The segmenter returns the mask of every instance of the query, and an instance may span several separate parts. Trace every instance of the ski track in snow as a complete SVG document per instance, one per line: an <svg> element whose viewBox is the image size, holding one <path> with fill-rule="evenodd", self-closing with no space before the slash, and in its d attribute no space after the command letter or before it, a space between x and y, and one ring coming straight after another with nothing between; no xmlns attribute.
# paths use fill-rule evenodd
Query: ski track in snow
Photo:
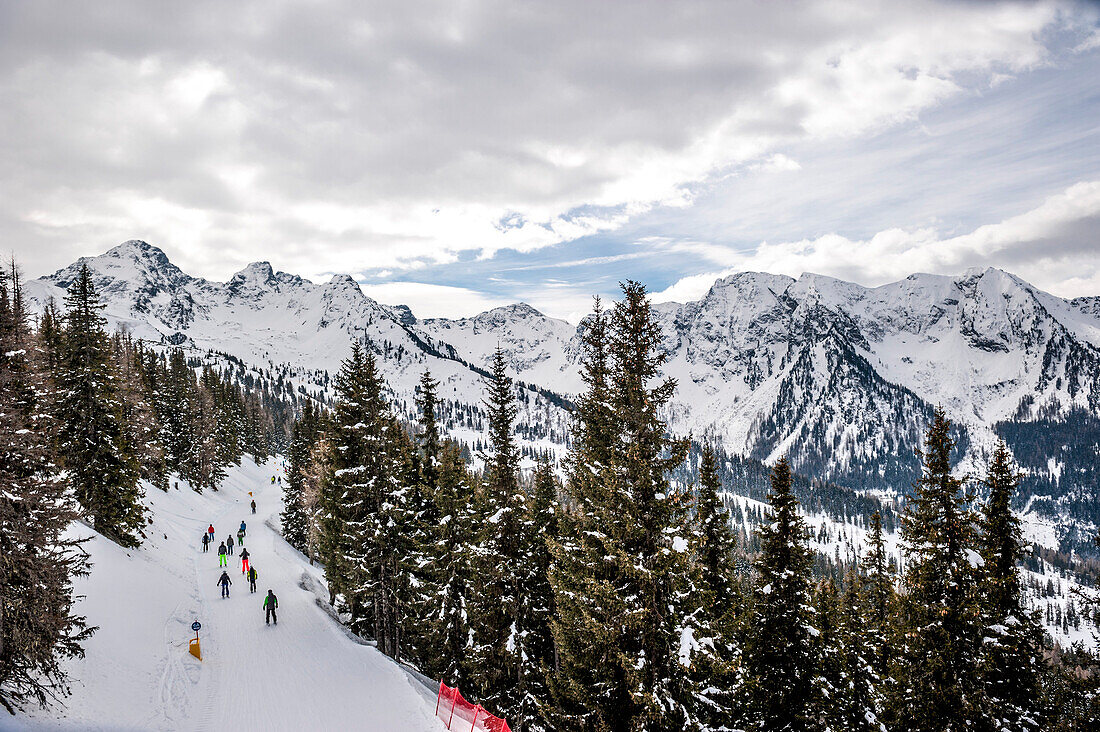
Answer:
<svg viewBox="0 0 1100 732"><path fill-rule="evenodd" d="M77 582L76 593L88 596L76 608L101 630L87 643L87 657L69 664L74 695L53 712L30 710L30 716L0 717L0 730L234 730L402 730L436 732L445 728L433 715L434 696L373 646L355 642L316 601L323 588L323 571L312 566L274 531L282 504L281 486L270 484L273 462L259 467L246 458L240 468L232 468L220 491L197 495L184 483L167 493L147 487L147 503L153 506L153 522L144 548L126 551L97 536L87 545L94 563L90 576ZM251 594L241 567L239 546L230 559L231 597L221 599L216 545L204 554L198 541L208 524L214 523L218 544L243 521L248 523L245 545L258 572L257 593ZM269 587L279 596L278 625L265 625L262 604ZM201 621L202 663L188 654L191 621ZM255 492L259 513L250 514L248 489Z"/></svg>

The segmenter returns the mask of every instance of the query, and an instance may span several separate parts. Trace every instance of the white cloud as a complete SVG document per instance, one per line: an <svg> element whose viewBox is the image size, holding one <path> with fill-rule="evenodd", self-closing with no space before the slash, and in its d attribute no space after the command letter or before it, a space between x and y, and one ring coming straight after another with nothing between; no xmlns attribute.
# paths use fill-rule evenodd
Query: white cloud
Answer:
<svg viewBox="0 0 1100 732"><path fill-rule="evenodd" d="M365 294L379 302L396 305L401 304L407 305L417 318L447 317L452 318L469 317L496 307L509 304L510 300L495 297L470 289L465 288L413 282L392 282L381 284L359 284Z"/></svg>
<svg viewBox="0 0 1100 732"><path fill-rule="evenodd" d="M813 2L803 5L716 2L594 6L578 0L525 7L496 2L432 7L329 2L300 7L200 2L173 7L170 19L149 3L117 8L36 3L10 18L6 52L0 59L0 160L8 174L0 188L0 234L16 243L30 270L42 270L138 234L179 252L207 277L224 277L250 259L278 257L305 274L384 267L403 272L427 262L453 262L461 252L529 251L616 229L657 206L691 206L697 187L737 165L756 173L799 170L780 148L796 142L869 134L906 120L956 95L1048 62L1046 30L1092 28L1093 9L1055 0L1030 4Z"/></svg>
<svg viewBox="0 0 1100 732"><path fill-rule="evenodd" d="M1013 272L1023 262L1027 262L1029 282L1063 297L1100 294L1100 243L1096 233L1100 219L1100 181L1088 181L1075 184L1031 210L998 223L985 225L965 234L946 238L932 228L883 230L866 240L852 240L836 234L789 242L761 243L751 254L728 250L725 269L686 277L654 295L654 301L687 301L700 298L717 278L739 271L762 271L796 277L807 271L875 286L900 279L915 272L957 274L972 266L997 266ZM723 261L716 252L711 261Z"/></svg>

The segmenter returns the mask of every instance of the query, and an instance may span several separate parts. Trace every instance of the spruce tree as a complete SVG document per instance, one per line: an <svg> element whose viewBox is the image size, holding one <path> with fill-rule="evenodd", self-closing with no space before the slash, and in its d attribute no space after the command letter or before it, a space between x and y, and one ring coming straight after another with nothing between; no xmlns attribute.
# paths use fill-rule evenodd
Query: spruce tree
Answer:
<svg viewBox="0 0 1100 732"><path fill-rule="evenodd" d="M730 519L719 495L721 488L714 450L708 446L703 451L699 472L699 485L695 506L695 524L693 547L696 569L693 575L694 587L691 595L694 605L692 623L699 636L695 641L695 649L691 656L692 672L699 690L698 695L700 714L710 727L726 726L740 717L740 710L737 668L739 664L740 649L736 641L737 622L740 618L743 603L735 573L735 556L736 540L730 528Z"/></svg>
<svg viewBox="0 0 1100 732"><path fill-rule="evenodd" d="M188 366L183 351L179 349L173 349L168 356L155 407L162 432L160 442L164 445L166 468L191 482L193 488L201 493L202 485L198 475L196 452L194 448L194 438L196 427L201 421L198 415L200 409L198 388L194 373Z"/></svg>
<svg viewBox="0 0 1100 732"><path fill-rule="evenodd" d="M589 390L580 401L568 469L570 474L569 492L577 507L563 526L563 539L553 545L555 565L550 572L559 616L553 627L561 665L554 684L560 724L568 728L649 730L697 727L694 689L679 653L682 638L691 637L691 613L685 580L690 570L686 521L680 496L674 495L668 474L686 458L687 441L670 439L661 416L675 389L675 380L657 380L666 355L661 349L661 333L643 286L632 281L623 285L624 297L605 322L598 310L588 325L582 373Z"/></svg>
<svg viewBox="0 0 1100 732"><path fill-rule="evenodd" d="M1017 565L1023 554L1019 520L1010 508L1020 477L1014 468L1006 444L999 442L994 452L983 484L988 494L981 521L980 553L983 560L981 582L985 628L982 649L983 678L996 729L1008 731L1040 729L1042 722L1038 703L1042 662L1040 643L1043 630L1028 612L1024 605Z"/></svg>
<svg viewBox="0 0 1100 732"><path fill-rule="evenodd" d="M281 517L283 535L290 544L302 552L307 552L310 520L303 496L313 449L319 436L319 418L311 400L306 400L300 416L294 423L288 454L286 477L284 484L284 510Z"/></svg>
<svg viewBox="0 0 1100 732"><path fill-rule="evenodd" d="M535 570L527 591L527 604L530 613L528 634L525 651L528 657L531 677L520 713L524 715L525 727L529 732L553 729L553 713L547 680L556 673L558 662L551 625L556 613L553 592L549 577L552 560L550 545L559 536L559 485L548 456L539 459L534 472L530 511L531 561Z"/></svg>
<svg viewBox="0 0 1100 732"><path fill-rule="evenodd" d="M954 445L949 422L941 409L937 409L920 454L923 465L922 474L907 505L900 530L906 559L898 621L899 645L890 688L889 710L893 728L918 732L944 732L977 728L986 721L979 658L982 623L977 581L980 556L974 551L975 519L961 480L951 475L950 454Z"/></svg>
<svg viewBox="0 0 1100 732"><path fill-rule="evenodd" d="M422 669L433 678L439 678L449 685L464 687L472 680L467 656L471 642L469 616L472 611L473 567L476 538L470 477L457 444L448 441L441 446L435 500L442 515L435 529L431 563L431 570L435 590L427 600L425 611L432 639L421 654Z"/></svg>
<svg viewBox="0 0 1100 732"><path fill-rule="evenodd" d="M504 353L498 346L492 361L485 402L488 425L489 449L484 455L485 466L479 501L479 518L484 531L478 550L477 576L478 581L473 619L474 645L471 651L474 667L480 670L479 689L485 704L502 716L519 720L516 731L531 714L526 703L530 686L539 672L526 648L532 621L528 592L536 574L531 551L532 534L526 493L519 487L519 455L513 432L517 410L513 382L507 374Z"/></svg>
<svg viewBox="0 0 1100 732"><path fill-rule="evenodd" d="M846 587L840 598L837 619L837 637L841 663L837 695L832 705L833 716L831 728L843 732L881 732L885 727L880 720L882 713L881 677L876 674L872 661L875 648L871 641L873 637L864 618L864 600L859 576L849 573L846 579Z"/></svg>
<svg viewBox="0 0 1100 732"><path fill-rule="evenodd" d="M841 720L846 704L845 694L849 691L845 677L845 650L841 627L840 600L836 585L831 577L820 581L814 591L813 631L811 635L811 654L814 658L813 693L809 707L810 729L832 732L839 732L842 728Z"/></svg>
<svg viewBox="0 0 1100 732"><path fill-rule="evenodd" d="M28 326L19 272L13 261L9 272L0 271L0 694L0 707L13 714L30 702L44 706L69 692L63 663L66 659L83 656L82 642L95 630L87 627L84 617L73 614L72 578L87 574L86 554L80 549L81 540L65 537L68 526L79 516L78 508L56 466L46 437L55 427L46 399L46 360Z"/></svg>
<svg viewBox="0 0 1100 732"><path fill-rule="evenodd" d="M150 394L149 378L146 373L143 350L127 331L118 331L111 338L111 367L118 384L121 408L120 421L126 430L125 441L130 445L139 468L140 476L162 490L167 490L168 480L162 445L160 441L161 430Z"/></svg>
<svg viewBox="0 0 1100 732"><path fill-rule="evenodd" d="M137 460L127 438L117 380L112 372L109 339L104 329L105 321L100 312L104 307L93 283L88 265L83 264L66 297L66 309L61 356L55 377L57 393L56 407L58 452L83 511L91 520L96 530L125 546L137 546L140 542L144 518Z"/></svg>
<svg viewBox="0 0 1100 732"><path fill-rule="evenodd" d="M439 588L433 565L433 559L436 546L436 528L441 517L437 500L442 444L437 418L439 406L436 391L438 384L426 370L421 376L415 395L415 403L419 412L419 423L414 447L411 453L413 462L407 485L407 518L402 529L407 547L405 561L409 569L409 593L404 634L407 655L421 663L434 655L431 624L428 619L432 611L432 601Z"/></svg>
<svg viewBox="0 0 1100 732"><path fill-rule="evenodd" d="M550 680L556 722L561 729L596 730L601 723L601 709L625 709L627 702L618 668L604 662L617 644L617 629L610 621L617 598L615 594L616 561L603 550L613 542L608 527L620 521L620 494L611 492L603 479L611 465L614 428L610 399L610 358L608 352L607 317L597 297L592 314L582 323L580 373L586 388L576 401L571 430L571 448L564 464L567 472L567 497L572 507L561 516L561 537L550 543L553 558L550 576L559 616L551 626L559 656L558 668Z"/></svg>
<svg viewBox="0 0 1100 732"><path fill-rule="evenodd" d="M896 595L893 578L886 553L880 512L876 511L872 516L868 544L868 551L863 563L864 573L862 579L863 618L866 625L867 641L870 647L870 662L875 675L883 684L888 682L888 672L893 656L893 614Z"/></svg>
<svg viewBox="0 0 1100 732"><path fill-rule="evenodd" d="M792 479L788 461L782 457L772 469L769 499L772 514L760 527L761 554L756 562L757 578L753 593L749 632L745 642L745 669L751 728L769 730L800 730L810 728L813 690L814 660L809 647L813 609L809 607L811 560L805 523L798 513L798 502L792 492Z"/></svg>

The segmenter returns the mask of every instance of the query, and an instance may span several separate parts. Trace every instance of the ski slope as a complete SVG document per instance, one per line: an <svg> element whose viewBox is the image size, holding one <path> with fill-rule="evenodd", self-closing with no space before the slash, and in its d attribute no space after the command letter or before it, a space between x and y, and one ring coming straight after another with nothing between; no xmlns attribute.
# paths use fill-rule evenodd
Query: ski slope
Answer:
<svg viewBox="0 0 1100 732"><path fill-rule="evenodd" d="M77 581L76 592L87 597L76 606L99 630L86 646L86 658L69 663L73 692L61 708L14 718L0 715L0 729L33 730L294 730L398 730L436 732L445 728L433 718L435 694L376 649L349 636L328 611L322 573L282 540L275 529L282 506L282 487L270 483L276 464L257 465L246 458L241 468L232 468L220 491L195 494L184 481L166 493L147 487L146 503L152 508L148 539L141 549L127 551L80 525L77 532L94 536L86 545L93 563L90 576ZM239 561L239 548L230 559L231 598L221 599L216 545L202 553L201 533L213 522L218 544L237 530L242 519L247 522L246 546L258 573L257 594L250 594ZM278 625L265 626L262 602L269 587L279 597ZM203 662L188 655L191 622L199 619ZM255 493L259 513L249 514L249 490Z"/></svg>

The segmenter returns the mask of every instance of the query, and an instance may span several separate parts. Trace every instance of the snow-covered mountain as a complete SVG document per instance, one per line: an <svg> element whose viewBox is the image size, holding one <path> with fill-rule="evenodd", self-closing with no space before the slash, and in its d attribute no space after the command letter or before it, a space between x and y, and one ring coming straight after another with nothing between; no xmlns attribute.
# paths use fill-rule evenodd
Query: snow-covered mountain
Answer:
<svg viewBox="0 0 1100 732"><path fill-rule="evenodd" d="M700 301L656 305L669 355L666 371L680 383L669 417L674 430L718 440L731 452L769 460L786 453L801 472L862 488L905 488L918 468L913 452L935 405L942 405L960 428L960 450L973 457L983 454L1006 420L1056 419L1071 414L1100 415L1100 298L1060 299L998 269L974 270L957 277L919 274L874 289L810 273L797 278L746 271L718 280ZM383 305L364 295L352 278L339 275L320 285L255 262L222 284L183 274L156 246L132 240L87 261L107 302L107 317L147 339L223 351L254 365L285 368L286 376L309 390L327 387L329 375L346 355L350 338L363 338L376 352L397 398L409 407L417 375L428 367L443 383L442 394L456 409L451 429L476 437L485 366L498 344L504 351L516 378L526 384L520 432L530 443L562 443L568 426L565 401L579 390L577 327L520 304L495 309L471 318L417 320L408 307ZM29 285L33 299L62 298L79 262ZM1026 466L1063 484L1076 479L1054 462Z"/></svg>

